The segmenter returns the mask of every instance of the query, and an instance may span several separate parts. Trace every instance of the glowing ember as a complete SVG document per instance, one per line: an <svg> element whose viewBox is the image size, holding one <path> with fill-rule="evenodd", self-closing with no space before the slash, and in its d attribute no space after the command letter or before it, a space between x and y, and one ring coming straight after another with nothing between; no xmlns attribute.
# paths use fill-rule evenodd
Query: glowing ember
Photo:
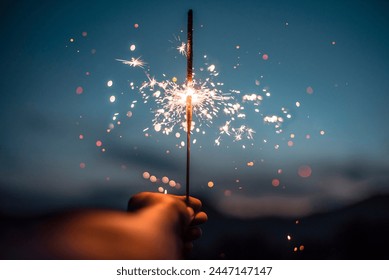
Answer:
<svg viewBox="0 0 389 280"><path fill-rule="evenodd" d="M170 180L169 183L170 188L171 187L175 187L176 186L176 182L174 180Z"/></svg>
<svg viewBox="0 0 389 280"><path fill-rule="evenodd" d="M307 166L300 166L298 170L298 175L303 178L306 178L311 176L312 172L312 171L311 167Z"/></svg>
<svg viewBox="0 0 389 280"><path fill-rule="evenodd" d="M101 147L102 145L102 141L98 140L97 142L96 140L96 145L97 147Z"/></svg>
<svg viewBox="0 0 389 280"><path fill-rule="evenodd" d="M109 87L112 87L113 83L112 79L111 81L110 79L107 83L108 88Z"/></svg>
<svg viewBox="0 0 389 280"><path fill-rule="evenodd" d="M274 179L272 180L272 184L274 187L278 187L280 184L280 183L279 179Z"/></svg>
<svg viewBox="0 0 389 280"><path fill-rule="evenodd" d="M214 182L213 181L209 181L207 185L208 185L209 188L213 188L214 186Z"/></svg>
<svg viewBox="0 0 389 280"><path fill-rule="evenodd" d="M76 94L78 94L78 95L83 93L83 87L80 86L76 88Z"/></svg>
<svg viewBox="0 0 389 280"><path fill-rule="evenodd" d="M166 184L169 182L169 178L165 176L163 178L162 176L162 181L165 185Z"/></svg>
<svg viewBox="0 0 389 280"><path fill-rule="evenodd" d="M149 176L151 177L149 178L152 183L155 183L157 180L156 176L152 175L153 176Z"/></svg>
<svg viewBox="0 0 389 280"><path fill-rule="evenodd" d="M143 178L147 180L148 179L150 178L150 173L148 172L144 172L142 176L143 176Z"/></svg>

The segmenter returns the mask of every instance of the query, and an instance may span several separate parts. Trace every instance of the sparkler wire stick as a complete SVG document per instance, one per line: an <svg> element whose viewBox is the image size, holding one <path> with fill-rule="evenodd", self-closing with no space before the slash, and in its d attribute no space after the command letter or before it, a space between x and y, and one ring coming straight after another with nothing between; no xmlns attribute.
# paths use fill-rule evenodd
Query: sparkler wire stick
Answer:
<svg viewBox="0 0 389 280"><path fill-rule="evenodd" d="M190 92L187 92L186 103L186 112L187 130L186 153L187 151L186 164L186 202L189 203L190 178L190 138L192 118L192 96ZM187 90L192 91L192 78L193 48L193 11L189 9L188 13L187 34Z"/></svg>

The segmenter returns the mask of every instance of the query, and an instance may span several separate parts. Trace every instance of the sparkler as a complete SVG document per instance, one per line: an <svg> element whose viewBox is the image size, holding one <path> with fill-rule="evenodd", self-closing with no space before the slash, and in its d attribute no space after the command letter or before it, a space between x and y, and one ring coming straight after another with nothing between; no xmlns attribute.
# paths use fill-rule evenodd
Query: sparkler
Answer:
<svg viewBox="0 0 389 280"><path fill-rule="evenodd" d="M224 86L224 82L217 82L213 79L220 75L214 64L205 64L206 68L201 66L200 71L206 70L208 77L202 80L194 79L193 64L193 11L189 9L187 21L187 42L182 42L175 48L179 53L186 57L187 61L186 81L182 84L177 84L177 77L170 80L158 80L151 75L149 71L145 71L147 78L139 87L131 83L131 89L138 88L145 103L156 105L152 110L154 117L152 121L154 130L170 136L176 129L186 131L186 199L189 203L190 183L190 159L191 137L192 133L206 134L201 125L211 126L216 118L221 115L227 118L219 128L219 134L214 141L215 146L220 145L225 135L232 138L235 143L245 140L253 140L255 131L244 122L250 109L259 115L258 121L262 119L263 123L273 125L277 133L282 133L282 126L285 120L291 118L287 108L281 107L282 115L264 115L259 108L265 97L270 97L271 95L267 88L263 88L261 94L255 93L242 94L240 90L230 90L226 92L220 89ZM115 59L125 65L135 68L143 68L147 63L140 58L133 57L129 60L121 59ZM131 108L135 107L136 99L131 104ZM180 133L176 132L176 137L180 138ZM180 148L185 146L182 140ZM142 131L149 131L149 126ZM112 120L117 120L115 115ZM243 150L247 147L242 145Z"/></svg>
<svg viewBox="0 0 389 280"><path fill-rule="evenodd" d="M193 81L192 78L193 48L193 11L189 9L188 14L187 37L187 91L188 91L186 99L186 112L187 132L186 155L187 155L186 162L186 202L189 203L190 178L190 138L192 118L192 96L189 91L193 91L192 86Z"/></svg>

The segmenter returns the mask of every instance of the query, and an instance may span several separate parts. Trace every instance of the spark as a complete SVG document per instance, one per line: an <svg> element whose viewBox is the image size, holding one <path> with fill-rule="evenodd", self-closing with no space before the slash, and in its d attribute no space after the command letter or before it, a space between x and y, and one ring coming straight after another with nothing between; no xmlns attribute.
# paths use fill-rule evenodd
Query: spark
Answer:
<svg viewBox="0 0 389 280"><path fill-rule="evenodd" d="M144 104L150 104L150 110L152 114L152 122L150 128L159 133L166 135L174 134L179 139L181 134L177 130L192 134L205 134L205 128L217 124L218 132L214 140L215 145L219 146L222 142L224 137L231 137L233 142L248 140L254 140L255 130L244 123L249 117L252 111L261 115L264 123L273 125L277 133L281 133L284 121L293 117L286 109L282 108L282 113L264 116L259 108L265 96L271 97L268 86L263 88L261 94L255 93L244 94L238 89L223 91L224 83L216 80L219 75L214 64L208 62L208 57L204 54L205 64L199 68L203 76L197 78L196 73L192 73L190 82L177 83L177 77L168 79L166 74L163 74L163 79L157 79L147 71L145 80L138 86L131 82L131 89L138 89ZM140 57L136 58L132 57L131 60L115 59L127 66L144 68L146 63ZM176 49L180 54L187 56L188 44L177 37L178 45ZM187 124L186 102L189 95L191 98L193 117ZM135 108L136 99L130 105L131 110ZM110 102L116 102L116 97L111 95ZM126 117L131 118L133 113L129 110ZM180 143L180 138L177 147L181 148L185 146ZM219 121L219 117L225 118ZM261 83L256 81L257 86ZM300 103L296 102L298 108ZM146 132L149 128L142 130Z"/></svg>
<svg viewBox="0 0 389 280"><path fill-rule="evenodd" d="M292 238L290 235L287 235L287 239L289 242Z"/></svg>
<svg viewBox="0 0 389 280"><path fill-rule="evenodd" d="M150 173L148 172L144 172L142 175L144 179L149 179L150 177Z"/></svg>
<svg viewBox="0 0 389 280"><path fill-rule="evenodd" d="M140 57L136 58L132 57L134 58L131 58L131 60L116 59L117 61L121 62L126 65L128 65L134 67L139 67L144 68L144 67L146 63L143 60L142 61Z"/></svg>
<svg viewBox="0 0 389 280"><path fill-rule="evenodd" d="M142 86L142 90L150 89L153 93L157 107L154 111L155 115L153 121L154 128L158 127L161 132L167 135L173 132L174 128L178 126L185 131L187 130L184 120L186 119L186 98L191 95L192 99L193 113L196 119L192 121L191 129L193 129L197 121L200 125L204 123L212 124L213 120L218 114L222 107L229 107L226 101L232 98L211 85L208 79L207 81L201 83L194 80L190 86L185 84L181 85L168 80L160 82L149 80L150 81ZM154 89L154 87L158 87L158 89Z"/></svg>
<svg viewBox="0 0 389 280"><path fill-rule="evenodd" d="M185 56L187 55L186 48L186 43L182 42L182 43L181 45L177 47L177 51L178 50L180 54Z"/></svg>

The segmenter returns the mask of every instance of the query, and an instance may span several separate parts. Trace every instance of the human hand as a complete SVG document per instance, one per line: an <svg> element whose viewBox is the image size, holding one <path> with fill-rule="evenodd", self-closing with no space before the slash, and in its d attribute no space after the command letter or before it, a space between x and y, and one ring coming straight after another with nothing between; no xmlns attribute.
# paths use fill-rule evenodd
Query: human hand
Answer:
<svg viewBox="0 0 389 280"><path fill-rule="evenodd" d="M192 242L202 234L199 225L207 220L206 214L200 211L201 203L198 199L190 198L189 203L185 205L185 197L176 196L157 193L139 193L131 198L129 202L129 212L111 210L93 209L75 210L57 213L33 221L29 220L30 226L11 227L11 231L18 232L19 242L7 243L8 249L3 246L2 250L5 255L10 254L15 258L26 259L32 258L49 259L176 259L181 258L192 248ZM28 241L33 239L33 243Z"/></svg>
<svg viewBox="0 0 389 280"><path fill-rule="evenodd" d="M129 212L141 214L142 213L150 213L147 219L156 219L154 214L158 214L157 220L152 223L173 226L172 230L181 240L177 239L177 242L181 243L183 254L189 253L193 247L193 241L199 238L203 234L199 226L207 221L207 214L201 211L202 204L200 200L190 196L188 203L185 196L178 196L167 194L144 192L135 195L129 200L128 207Z"/></svg>

